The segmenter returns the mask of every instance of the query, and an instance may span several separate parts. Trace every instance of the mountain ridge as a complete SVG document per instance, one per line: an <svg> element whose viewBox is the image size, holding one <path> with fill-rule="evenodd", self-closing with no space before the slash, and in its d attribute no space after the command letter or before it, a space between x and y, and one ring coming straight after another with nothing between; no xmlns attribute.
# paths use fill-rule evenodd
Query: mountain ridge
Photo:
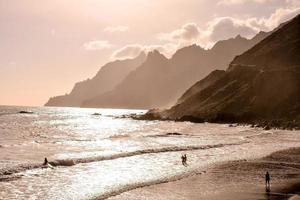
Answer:
<svg viewBox="0 0 300 200"><path fill-rule="evenodd" d="M102 67L100 69L97 73L93 78L82 81L76 83L70 93L65 95L53 97L49 99L45 106L61 106L76 107L80 107L83 101L87 98L91 98L100 94L111 90L128 75L131 71L135 69L143 63L146 58L146 54L143 52L134 59L118 60L113 61L106 64Z"/></svg>
<svg viewBox="0 0 300 200"><path fill-rule="evenodd" d="M177 50L169 60L157 51L149 53L150 55L140 67L133 71L120 83L111 91L88 100L83 102L82 107L94 107L117 108L149 109L157 107L162 108L166 108L174 104L179 97L191 86L199 80L203 78L212 71L218 69L224 69L236 55L242 53L246 50L255 45L257 41L264 38L263 35L267 36L270 33L265 33L261 32L259 37L253 37L253 39L247 39L239 36L230 39L217 42L211 49L206 50L199 46L194 44ZM161 61L161 63L157 62L152 62L151 59L154 60Z"/></svg>
<svg viewBox="0 0 300 200"><path fill-rule="evenodd" d="M270 35L244 53L235 57L228 67L226 71L220 72L221 76L212 75L217 72L212 72L209 76L197 83L184 94L179 102L170 109L158 112L154 111L149 112L141 118L155 118L185 121L204 122L204 121L222 123L253 123L260 124L265 127L295 128L300 129L300 23L300 14L298 16L278 28ZM210 75L216 78L205 86L206 79L211 79Z"/></svg>

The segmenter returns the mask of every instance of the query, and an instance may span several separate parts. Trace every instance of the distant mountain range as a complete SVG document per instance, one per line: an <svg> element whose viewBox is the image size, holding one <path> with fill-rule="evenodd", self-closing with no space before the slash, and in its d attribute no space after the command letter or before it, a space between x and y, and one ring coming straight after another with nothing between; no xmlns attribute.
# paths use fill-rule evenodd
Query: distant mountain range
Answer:
<svg viewBox="0 0 300 200"><path fill-rule="evenodd" d="M225 69L233 58L249 49L271 33L261 32L251 39L246 39L238 35L237 37L217 42L211 49L206 50L196 45L189 46L178 50L169 60L157 51L149 52L147 56L143 54L136 58L127 60L111 62L101 68L97 75L93 78L76 84L70 94L51 98L45 105L48 106L66 106L89 107L114 108L135 108L139 109L160 108L164 108L172 106L185 91L199 80L203 78L212 71L218 69Z"/></svg>
<svg viewBox="0 0 300 200"><path fill-rule="evenodd" d="M257 121L264 122L268 121L271 126L282 126L283 122L287 127L292 123L300 129L300 24L300 14L297 17L281 26L274 32L256 45L241 55L235 57L226 71L218 70L211 73L205 78L198 82L189 89L184 94L171 109L160 112L149 112L145 117L157 117L162 119L185 120L200 122L204 121L215 122L253 122Z"/></svg>
<svg viewBox="0 0 300 200"><path fill-rule="evenodd" d="M51 98L49 100L44 106L57 106L80 107L83 101L112 90L118 84L133 70L134 70L144 62L146 58L146 54L144 52L134 59L118 60L108 63L102 67L96 75L91 79L76 83L70 94L68 94Z"/></svg>

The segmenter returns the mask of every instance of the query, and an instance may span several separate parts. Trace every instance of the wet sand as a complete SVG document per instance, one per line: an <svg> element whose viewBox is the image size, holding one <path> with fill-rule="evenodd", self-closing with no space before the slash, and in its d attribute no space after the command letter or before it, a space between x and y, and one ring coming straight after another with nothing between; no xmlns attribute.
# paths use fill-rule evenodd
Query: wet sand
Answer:
<svg viewBox="0 0 300 200"><path fill-rule="evenodd" d="M277 200L290 199L295 200L300 199L300 148L290 149L276 152L263 158L254 160L243 160L230 162L208 167L200 173L191 176L178 181L165 183L136 189L110 198L110 200L133 199L148 199L152 200L157 199L197 199L228 200L234 199L241 200L251 199L270 200ZM269 171L271 175L271 191L266 193L265 189L264 176L266 171Z"/></svg>

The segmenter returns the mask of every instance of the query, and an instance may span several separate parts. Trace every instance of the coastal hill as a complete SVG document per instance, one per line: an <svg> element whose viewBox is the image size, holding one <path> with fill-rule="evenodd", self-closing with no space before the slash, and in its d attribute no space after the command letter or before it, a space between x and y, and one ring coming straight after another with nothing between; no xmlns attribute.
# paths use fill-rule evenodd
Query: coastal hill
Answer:
<svg viewBox="0 0 300 200"><path fill-rule="evenodd" d="M285 24L252 48L241 55L237 56L230 64L226 71L214 71L206 78L198 82L183 95L179 100L177 104L170 109L157 113L147 113L148 117L159 117L169 119L179 120L221 122L239 122L266 121L272 121L274 126L281 121L287 121L295 123L300 120L300 18L300 14L297 17Z"/></svg>
<svg viewBox="0 0 300 200"><path fill-rule="evenodd" d="M218 69L225 69L233 58L251 48L270 33L261 32L251 39L247 39L240 36L226 40L217 42L212 48L207 50L195 45L188 46L178 50L169 60L157 51L150 52L145 61L142 65L132 72L120 83L113 90L89 99L86 99L81 106L84 107L121 108L148 109L156 107L161 108L166 108L172 106L176 101L185 91L199 80L203 78L212 71Z"/></svg>
<svg viewBox="0 0 300 200"><path fill-rule="evenodd" d="M72 90L69 94L64 95L50 98L48 102L44 106L61 106L76 107L80 107L83 101L87 99L91 98L103 93L107 92L111 90L127 76L131 71L135 69L143 63L146 57L146 55L143 51L139 56L133 59L119 60L108 63L102 67L95 76L91 79L76 83Z"/></svg>

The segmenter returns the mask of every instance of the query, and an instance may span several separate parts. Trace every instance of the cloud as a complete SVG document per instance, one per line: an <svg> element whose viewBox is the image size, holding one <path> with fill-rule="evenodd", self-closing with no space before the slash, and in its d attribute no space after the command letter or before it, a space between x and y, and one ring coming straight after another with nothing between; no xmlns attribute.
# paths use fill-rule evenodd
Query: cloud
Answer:
<svg viewBox="0 0 300 200"><path fill-rule="evenodd" d="M260 18L252 17L244 19L235 18L229 17L220 17L215 19L208 23L206 30L202 31L198 42L205 44L213 43L219 40L227 39L235 36L239 34L244 37L248 38L252 37L260 31L270 31L277 27L282 23L287 21L291 19L300 13L300 7L296 8L279 8L267 18L264 17Z"/></svg>
<svg viewBox="0 0 300 200"><path fill-rule="evenodd" d="M95 41L91 41L84 44L83 46L85 50L99 50L108 49L112 47L112 43L111 45L108 41L104 40L93 40Z"/></svg>
<svg viewBox="0 0 300 200"><path fill-rule="evenodd" d="M116 50L112 55L111 58L116 59L122 59L133 58L139 55L142 51L142 46L138 44L130 44L132 45L127 45L121 48Z"/></svg>
<svg viewBox="0 0 300 200"><path fill-rule="evenodd" d="M188 23L186 24L185 24L180 28L169 33L162 33L158 34L158 38L162 40L171 41L182 41L180 42L195 41L199 37L200 31L196 23Z"/></svg>
<svg viewBox="0 0 300 200"><path fill-rule="evenodd" d="M300 13L300 7L295 0L285 0L290 5L285 8L280 8L276 10L268 17L250 17L246 18L228 17L216 17L209 22L201 29L196 23L188 23L168 33L161 33L157 35L160 42L165 42L165 44L153 45L130 44L116 50L111 57L113 59L123 59L136 57L141 51L148 52L156 49L167 57L171 57L176 51L178 49L191 44L197 44L203 47L208 48L214 45L217 41L231 38L240 35L247 38L251 38L256 35L260 31L270 31L272 30L282 23L291 19ZM256 2L262 3L265 0L257 0ZM246 2L246 0L240 0L240 2Z"/></svg>
<svg viewBox="0 0 300 200"><path fill-rule="evenodd" d="M106 32L114 33L115 32L125 32L129 30L129 27L125 26L109 26L111 27L107 27L103 30Z"/></svg>
<svg viewBox="0 0 300 200"><path fill-rule="evenodd" d="M226 39L234 37L239 34L244 37L250 38L257 34L260 30L267 31L271 31L279 25L284 22L291 19L300 13L300 6L294 8L292 7L278 9L272 14L268 17L257 18L253 17L244 18L224 17L217 17L212 20L206 24L206 26L202 29L195 23L189 23L184 25L178 29L173 31L169 33L162 33L158 34L158 38L163 41L167 41L177 45L178 47L189 45L195 43L207 48L212 46L217 41ZM286 0L290 2L290 5L295 5L294 0Z"/></svg>
<svg viewBox="0 0 300 200"><path fill-rule="evenodd" d="M260 3L264 3L268 1L271 1L269 0L222 0L218 2L218 5L233 5L242 4L250 2Z"/></svg>
<svg viewBox="0 0 300 200"><path fill-rule="evenodd" d="M185 46L197 43L204 47L212 46L211 44L219 40L227 39L235 36L239 34L243 35L245 37L251 37L256 34L259 30L255 27L252 26L246 22L234 18L228 17L219 17L209 22L205 28L205 29L201 30L199 26L195 23L189 23L184 25L178 29L173 31L169 33L162 33L158 34L158 38L163 41L168 41L179 47Z"/></svg>
<svg viewBox="0 0 300 200"><path fill-rule="evenodd" d="M215 42L219 40L223 40L241 34L243 37L250 38L256 34L259 30L256 26L251 26L247 21L229 17L221 17L215 19L209 23L207 30L203 32L202 37L202 39L206 40L210 40L211 42Z"/></svg>
<svg viewBox="0 0 300 200"><path fill-rule="evenodd" d="M297 8L282 8L278 9L268 18L259 18L261 19L255 18L250 18L247 20L249 24L263 30L269 31L275 28L282 23L287 21L291 19L300 13L300 7L295 7Z"/></svg>
<svg viewBox="0 0 300 200"><path fill-rule="evenodd" d="M150 51L157 50L161 53L168 57L169 57L175 53L175 52L179 47L178 45L170 43L165 43L167 44L159 45L147 45L133 44L127 45L113 52L112 56L111 54L111 59L124 59L133 58L139 55L142 51L146 52L146 53Z"/></svg>

